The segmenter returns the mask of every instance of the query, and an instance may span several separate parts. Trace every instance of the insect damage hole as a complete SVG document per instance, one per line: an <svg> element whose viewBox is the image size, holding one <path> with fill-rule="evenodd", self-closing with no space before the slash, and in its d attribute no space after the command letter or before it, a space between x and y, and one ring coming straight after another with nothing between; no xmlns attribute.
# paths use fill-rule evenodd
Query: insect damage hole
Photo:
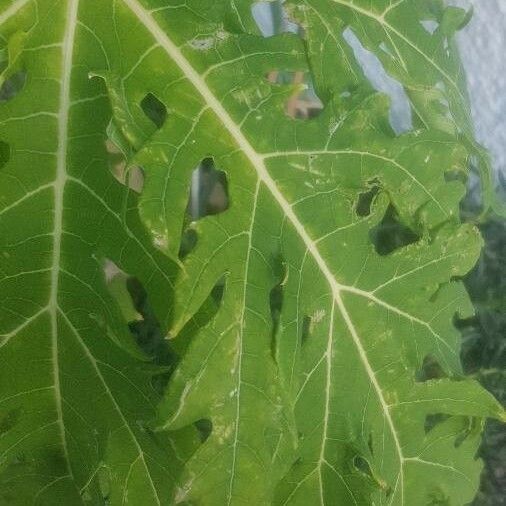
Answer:
<svg viewBox="0 0 506 506"><path fill-rule="evenodd" d="M411 105L407 95L401 83L388 74L380 60L373 52L365 48L352 29L348 27L343 33L343 37L353 51L354 55L364 74L374 89L387 95L390 99L390 123L393 130L398 135L413 129Z"/></svg>
<svg viewBox="0 0 506 506"><path fill-rule="evenodd" d="M189 214L193 220L197 220L209 215L215 215L225 211L229 208L228 180L225 172L217 169L212 158L205 158L193 172L192 177L188 210Z"/></svg>
<svg viewBox="0 0 506 506"><path fill-rule="evenodd" d="M395 208L390 204L386 211L384 216L380 223L370 230L370 239L374 246L376 251L380 255L385 256L390 254L399 249L415 243L420 240L421 236L414 231L401 221L401 219Z"/></svg>
<svg viewBox="0 0 506 506"><path fill-rule="evenodd" d="M317 117L322 111L324 107L323 103L316 93L312 78L309 73L302 71L295 72L282 70L273 70L267 74L267 80L271 83L283 86L295 85L298 89L286 100L285 111L288 116L295 119L311 119Z"/></svg>
<svg viewBox="0 0 506 506"><path fill-rule="evenodd" d="M127 323L129 331L138 346L155 364L163 366L172 366L175 361L175 356L163 334L160 325L152 307L151 307L147 293L141 282L136 278L129 275L110 259L105 259L103 268L107 289L119 308L124 319ZM168 380L168 373L152 377L152 386L161 393Z"/></svg>
<svg viewBox="0 0 506 506"><path fill-rule="evenodd" d="M117 181L124 186L138 193L142 192L144 184L144 174L141 167L134 165L129 165L128 160L132 154L131 149L127 142L122 136L121 132L117 130L112 120L107 130L109 137L105 142L105 147L107 154L107 161L110 172Z"/></svg>
<svg viewBox="0 0 506 506"><path fill-rule="evenodd" d="M439 27L439 23L435 20L431 19L427 19L425 20L421 20L420 23L423 28L431 35L433 35Z"/></svg>
<svg viewBox="0 0 506 506"><path fill-rule="evenodd" d="M414 379L418 382L424 382L435 379L440 379L445 377L446 375L437 358L430 354L424 357L422 364L420 368L417 372Z"/></svg>
<svg viewBox="0 0 506 506"><path fill-rule="evenodd" d="M155 95L150 92L145 96L141 102L140 106L144 113L156 126L159 130L163 126L166 120L167 116L167 108Z"/></svg>
<svg viewBox="0 0 506 506"><path fill-rule="evenodd" d="M302 34L302 28L296 23L291 20L283 4L280 0L273 1L262 1L253 3L251 7L252 16L260 31L264 37L269 37L277 34L286 33Z"/></svg>

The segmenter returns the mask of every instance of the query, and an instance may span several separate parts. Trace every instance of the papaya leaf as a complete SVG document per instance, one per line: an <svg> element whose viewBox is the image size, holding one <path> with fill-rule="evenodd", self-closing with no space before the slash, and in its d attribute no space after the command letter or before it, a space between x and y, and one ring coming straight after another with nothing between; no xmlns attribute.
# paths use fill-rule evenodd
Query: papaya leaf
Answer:
<svg viewBox="0 0 506 506"><path fill-rule="evenodd" d="M67 503L240 505L373 504L403 505L464 504L472 500L482 464L475 458L485 417L505 418L501 405L477 383L462 376L456 320L474 312L460 278L474 266L483 243L476 229L458 218L472 144L463 77L451 36L467 21L467 13L436 1L405 0L400 2L292 1L285 7L299 28L268 37L261 36L251 1L73 0L40 1L16 0L0 16L2 41L22 30L26 35L15 63L26 70L27 80L19 94L0 106L1 141L10 148L1 176L2 298L2 397L9 408L1 422L6 434L0 441L6 464L6 490L17 497ZM174 340L179 357L152 422L158 397L149 378L165 369L148 361L129 336L120 307L104 281L103 264L105 258L142 283L161 331ZM390 122L390 100L369 83L360 52L370 51L408 94L413 127L399 136ZM195 193L195 168L204 165L220 172L223 205L188 224L188 202ZM126 159L125 167L141 167L145 178L138 197L108 172L107 133Z"/></svg>

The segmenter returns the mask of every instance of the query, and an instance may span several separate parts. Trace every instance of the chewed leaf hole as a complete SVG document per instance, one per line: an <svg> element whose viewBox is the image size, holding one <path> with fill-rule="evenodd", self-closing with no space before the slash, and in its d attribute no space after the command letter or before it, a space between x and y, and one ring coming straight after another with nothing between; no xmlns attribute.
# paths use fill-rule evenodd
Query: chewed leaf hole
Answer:
<svg viewBox="0 0 506 506"><path fill-rule="evenodd" d="M8 162L10 158L10 148L8 144L2 141L0 141L0 169L4 167Z"/></svg>
<svg viewBox="0 0 506 506"><path fill-rule="evenodd" d="M251 9L252 16L263 36L267 38L276 34L289 33L302 34L302 28L296 23L291 20L283 4L280 0L274 1L261 1L253 3Z"/></svg>
<svg viewBox="0 0 506 506"><path fill-rule="evenodd" d="M137 278L132 277L128 277L126 281L126 287L131 299L132 303L140 318L130 322L129 327L141 349L159 365L168 365L172 364L174 358L167 341L162 333L160 326L149 300L147 293L142 284Z"/></svg>
<svg viewBox="0 0 506 506"><path fill-rule="evenodd" d="M416 373L415 380L419 382L423 382L435 379L440 379L445 377L446 375L443 369L438 361L433 355L428 355L424 358L421 369Z"/></svg>
<svg viewBox="0 0 506 506"><path fill-rule="evenodd" d="M163 125L167 117L167 109L165 105L154 95L152 93L148 93L143 99L140 104L143 111L148 118L160 129Z"/></svg>
<svg viewBox="0 0 506 506"><path fill-rule="evenodd" d="M425 30L431 35L435 33L439 26L438 22L434 20L429 19L427 20L421 20L420 23Z"/></svg>
<svg viewBox="0 0 506 506"><path fill-rule="evenodd" d="M228 183L225 172L216 169L213 158L205 158L193 173L190 193L189 212L193 220L197 220L209 215L213 215L218 214L227 210L229 206Z"/></svg>
<svg viewBox="0 0 506 506"><path fill-rule="evenodd" d="M380 185L379 187L378 181L373 181L370 189L366 191L359 194L358 199L355 206L356 214L360 217L368 217L371 213L372 205L375 198L378 194L380 190Z"/></svg>
<svg viewBox="0 0 506 506"><path fill-rule="evenodd" d="M296 85L302 89L298 90L287 100L285 108L286 113L289 117L297 119L309 119L317 117L323 109L324 105L317 95L313 83L311 76L307 73L302 71L294 72L279 70L273 70L266 76L269 82L282 85Z"/></svg>
<svg viewBox="0 0 506 506"><path fill-rule="evenodd" d="M408 131L413 128L412 115L411 107L409 99L401 83L388 74L379 58L371 51L365 48L352 29L348 27L343 33L343 37L352 49L356 59L364 74L374 89L387 95L390 99L390 123L392 128L397 135ZM387 52L383 45L383 52Z"/></svg>
<svg viewBox="0 0 506 506"><path fill-rule="evenodd" d="M8 101L14 98L23 88L26 82L27 73L23 69L13 74L8 78L4 81L0 88L0 102Z"/></svg>
<svg viewBox="0 0 506 506"><path fill-rule="evenodd" d="M123 318L128 323L128 328L138 347L156 364L162 366L172 366L175 361L175 357L162 333L160 326L153 309L150 304L147 293L142 284L139 280L128 275L112 261L107 259L103 267L107 289L121 311ZM152 385L157 391L161 392L167 383L168 373L152 377Z"/></svg>
<svg viewBox="0 0 506 506"><path fill-rule="evenodd" d="M414 243L420 239L420 236L414 232L411 228L402 223L397 212L391 204L387 209L385 215L380 223L370 231L370 238L378 254L383 256L391 253L396 250Z"/></svg>
<svg viewBox="0 0 506 506"><path fill-rule="evenodd" d="M141 193L144 185L144 174L142 169L138 166L129 166L125 154L112 140L108 139L106 142L106 148L108 155L109 170L116 180L123 185L138 193Z"/></svg>

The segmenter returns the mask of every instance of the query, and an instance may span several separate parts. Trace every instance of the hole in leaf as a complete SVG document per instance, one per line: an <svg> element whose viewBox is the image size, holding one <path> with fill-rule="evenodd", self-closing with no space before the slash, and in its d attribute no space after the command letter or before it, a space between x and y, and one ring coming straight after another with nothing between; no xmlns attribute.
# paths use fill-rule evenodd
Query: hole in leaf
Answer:
<svg viewBox="0 0 506 506"><path fill-rule="evenodd" d="M348 27L343 33L343 37L352 49L358 63L361 67L366 77L374 89L385 94L389 97L391 102L390 111L390 124L395 133L399 135L413 128L411 107L410 102L402 85L395 79L387 73L379 58L371 51L365 48L352 29Z"/></svg>
<svg viewBox="0 0 506 506"><path fill-rule="evenodd" d="M10 146L6 143L2 141L0 141L0 169L4 167L8 162L10 158Z"/></svg>
<svg viewBox="0 0 506 506"><path fill-rule="evenodd" d="M304 316L302 323L302 325L301 344L304 345L307 340L310 336L311 334L311 328L312 318L309 316Z"/></svg>
<svg viewBox="0 0 506 506"><path fill-rule="evenodd" d="M156 364L162 366L173 366L176 360L176 356L170 347L161 330L160 325L149 302L147 294L141 282L135 278L130 276L123 271L111 260L106 260L104 267L105 278L108 290L116 302L138 347ZM166 373L153 376L151 382L156 391L162 393L170 375L171 370Z"/></svg>
<svg viewBox="0 0 506 506"><path fill-rule="evenodd" d="M165 105L154 95L152 93L148 93L141 102L141 107L146 116L160 129L163 125L167 116L167 109Z"/></svg>
<svg viewBox="0 0 506 506"><path fill-rule="evenodd" d="M144 174L142 170L139 166L128 166L126 154L121 150L113 140L109 139L106 142L106 149L109 156L108 157L109 168L111 173L118 182L136 192L141 194L144 184Z"/></svg>
<svg viewBox="0 0 506 506"><path fill-rule="evenodd" d="M398 249L417 242L420 238L414 231L400 221L399 215L393 206L390 204L381 222L370 231L370 237L378 254L383 256L391 253Z"/></svg>
<svg viewBox="0 0 506 506"><path fill-rule="evenodd" d="M434 379L438 379L446 377L443 369L438 361L433 355L428 355L424 358L421 369L417 373L415 377L416 381L421 382L428 381Z"/></svg>
<svg viewBox="0 0 506 506"><path fill-rule="evenodd" d="M199 434L200 439L203 444L207 439L208 439L212 432L213 428L213 426L211 420L207 419L201 419L197 421L194 424Z"/></svg>
<svg viewBox="0 0 506 506"><path fill-rule="evenodd" d="M431 35L435 33L439 26L439 24L437 21L428 19L429 20L421 20L420 23L425 30Z"/></svg>
<svg viewBox="0 0 506 506"><path fill-rule="evenodd" d="M227 210L229 206L228 183L225 172L216 169L213 158L205 158L193 173L190 193L189 212L193 220L197 220L206 216L218 214Z"/></svg>
<svg viewBox="0 0 506 506"><path fill-rule="evenodd" d="M299 85L303 88L299 91L297 91L286 101L286 114L290 117L296 119L309 119L317 117L322 111L324 107L322 102L317 95L314 86L311 76L307 73L302 71L294 72L279 70L273 70L266 76L269 82L282 85Z"/></svg>
<svg viewBox="0 0 506 506"><path fill-rule="evenodd" d="M371 211L372 204L380 189L379 182L376 180L374 180L368 191L360 193L356 205L356 214L360 217L366 217L370 215Z"/></svg>
<svg viewBox="0 0 506 506"><path fill-rule="evenodd" d="M302 28L296 23L290 20L289 16L281 1L277 0L272 2L262 1L253 3L251 9L252 15L259 29L264 37L269 37L276 34L287 33L291 33L302 34Z"/></svg>
<svg viewBox="0 0 506 506"><path fill-rule="evenodd" d="M13 74L8 78L4 81L0 88L0 102L12 100L23 88L26 82L27 73L23 69Z"/></svg>
<svg viewBox="0 0 506 506"><path fill-rule="evenodd" d="M141 282L137 279L133 277L128 277L126 281L126 287L131 298L133 306L140 315L142 319L135 320L130 323L129 327L141 349L152 358L155 363L162 365L171 365L174 361L174 356L169 347L161 331L159 323L149 302L148 296Z"/></svg>

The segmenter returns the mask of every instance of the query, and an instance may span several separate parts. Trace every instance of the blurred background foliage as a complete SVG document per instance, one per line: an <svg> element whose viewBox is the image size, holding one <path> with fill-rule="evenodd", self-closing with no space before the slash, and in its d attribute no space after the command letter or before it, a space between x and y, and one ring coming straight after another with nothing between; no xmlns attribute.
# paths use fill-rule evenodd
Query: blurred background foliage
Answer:
<svg viewBox="0 0 506 506"><path fill-rule="evenodd" d="M506 220L492 216L479 226L486 244L478 263L465 279L465 283L476 310L476 314L472 319L458 323L463 335L462 360L466 373L475 377L506 406L506 385L505 381L506 367ZM504 425L494 421L487 421L483 442L480 451L480 457L484 459L485 467L482 475L481 486L473 506L495 506L506 504L506 431Z"/></svg>

